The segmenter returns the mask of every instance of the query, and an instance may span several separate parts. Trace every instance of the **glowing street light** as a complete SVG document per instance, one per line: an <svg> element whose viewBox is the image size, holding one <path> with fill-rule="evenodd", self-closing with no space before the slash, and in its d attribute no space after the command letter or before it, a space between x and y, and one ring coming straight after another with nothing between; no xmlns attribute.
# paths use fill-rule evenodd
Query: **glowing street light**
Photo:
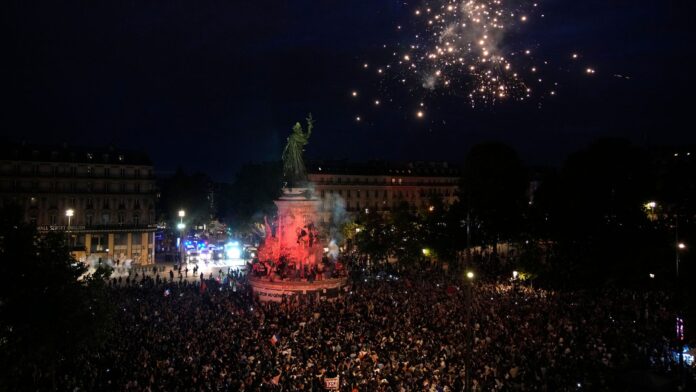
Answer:
<svg viewBox="0 0 696 392"><path fill-rule="evenodd" d="M682 250L686 248L686 245L685 244L680 242L677 246L678 246L678 249L682 249Z"/></svg>
<svg viewBox="0 0 696 392"><path fill-rule="evenodd" d="M68 219L68 230L70 230L71 224L71 219L74 215L74 210L72 209L67 209L65 213L65 214Z"/></svg>
<svg viewBox="0 0 696 392"><path fill-rule="evenodd" d="M183 222L183 217L185 217L185 211L182 209L178 211L178 215L181 221L177 224L177 228L180 232L180 238L179 242L180 252L180 262L184 262L184 241L183 232L186 226Z"/></svg>
<svg viewBox="0 0 696 392"><path fill-rule="evenodd" d="M518 271L513 271L512 273L513 279L517 280L515 279L517 279L519 274Z"/></svg>
<svg viewBox="0 0 696 392"><path fill-rule="evenodd" d="M472 289L474 282L474 271L467 271L466 276L469 282L465 285L466 289L466 294L465 298L466 304L466 324L467 328L466 345L465 369L472 369L472 354L474 343L474 338L475 330L473 326L472 314L471 313L473 298L474 293ZM472 392L471 383L471 371L465 373L465 386L464 390L467 392Z"/></svg>
<svg viewBox="0 0 696 392"><path fill-rule="evenodd" d="M649 276L652 280L653 279L655 278L655 274L654 273L650 273Z"/></svg>

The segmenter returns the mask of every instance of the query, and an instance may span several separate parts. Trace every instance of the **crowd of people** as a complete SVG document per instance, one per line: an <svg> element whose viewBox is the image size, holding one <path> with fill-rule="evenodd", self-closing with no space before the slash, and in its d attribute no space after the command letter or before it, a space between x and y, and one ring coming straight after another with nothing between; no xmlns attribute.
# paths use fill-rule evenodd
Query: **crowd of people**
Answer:
<svg viewBox="0 0 696 392"><path fill-rule="evenodd" d="M111 296L118 309L117 325L101 351L85 352L65 369L58 382L63 390L187 391L192 390L278 391L325 390L327 379L337 380L341 391L463 391L470 362L470 383L474 391L520 390L561 391L592 390L622 390L628 381L621 376L633 369L671 376L676 370L670 347L673 317L666 294L617 290L560 293L502 283L469 282L455 273L403 272L397 275L390 273L353 273L351 290L335 301L318 300L313 295L285 298L280 302L259 303L246 284L246 276L232 271L222 278L202 279L196 283L145 278L112 287ZM688 383L693 383L693 373L687 373Z"/></svg>
<svg viewBox="0 0 696 392"><path fill-rule="evenodd" d="M347 272L341 260L331 260L325 257L315 264L303 264L295 263L282 259L275 263L272 261L261 261L256 259L246 267L254 277L265 278L272 281L295 280L304 280L311 281L329 279L345 276Z"/></svg>

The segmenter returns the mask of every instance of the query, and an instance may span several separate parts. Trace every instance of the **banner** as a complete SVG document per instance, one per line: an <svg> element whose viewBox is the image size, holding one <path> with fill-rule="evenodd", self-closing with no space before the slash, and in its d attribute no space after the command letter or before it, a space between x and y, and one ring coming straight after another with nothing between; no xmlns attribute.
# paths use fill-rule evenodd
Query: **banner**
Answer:
<svg viewBox="0 0 696 392"><path fill-rule="evenodd" d="M325 378L325 388L328 390L338 390L339 388L340 383L339 376L337 376L333 378Z"/></svg>

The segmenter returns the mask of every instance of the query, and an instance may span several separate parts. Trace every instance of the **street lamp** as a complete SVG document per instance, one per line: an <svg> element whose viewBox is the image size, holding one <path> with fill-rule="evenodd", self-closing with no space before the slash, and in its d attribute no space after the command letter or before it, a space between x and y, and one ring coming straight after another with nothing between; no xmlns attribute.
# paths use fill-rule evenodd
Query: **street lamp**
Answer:
<svg viewBox="0 0 696 392"><path fill-rule="evenodd" d="M676 326L676 338L679 349L679 361L680 375L682 386L684 382L683 376L684 368L683 344L684 336L683 332L684 326L684 321L682 317L681 306L680 300L677 305ZM683 242L679 242L679 226L678 215L675 215L675 240L676 244L675 251L675 265L676 289L677 297L681 297L681 289L679 273L680 257L680 252L688 247Z"/></svg>
<svg viewBox="0 0 696 392"><path fill-rule="evenodd" d="M183 263L185 257L184 252L184 243L183 245L184 240L183 233L186 226L183 222L183 217L185 217L185 211L182 209L178 211L178 215L181 221L177 224L177 228L180 232L180 238L179 242L180 252L180 263Z"/></svg>
<svg viewBox="0 0 696 392"><path fill-rule="evenodd" d="M471 271L469 271L465 274L468 280L468 284L466 284L466 325L468 329L467 333L466 346L467 351L465 367L465 392L471 392L472 355L474 338L474 327L472 324L472 319L471 314L473 290L472 290L475 274Z"/></svg>
<svg viewBox="0 0 696 392"><path fill-rule="evenodd" d="M72 209L67 209L65 213L65 215L68 219L68 224L67 229L69 232L71 225L71 219L74 215L74 210Z"/></svg>

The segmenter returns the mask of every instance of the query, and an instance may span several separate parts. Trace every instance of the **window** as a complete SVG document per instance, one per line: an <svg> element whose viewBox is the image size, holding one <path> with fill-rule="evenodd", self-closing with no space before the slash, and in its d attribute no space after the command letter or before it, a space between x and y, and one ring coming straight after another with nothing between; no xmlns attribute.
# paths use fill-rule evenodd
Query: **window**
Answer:
<svg viewBox="0 0 696 392"><path fill-rule="evenodd" d="M134 176L137 177L135 178L140 177L140 169L135 169L134 174Z"/></svg>
<svg viewBox="0 0 696 392"><path fill-rule="evenodd" d="M351 191L349 190L347 190L346 194L347 192L347 198L351 198Z"/></svg>
<svg viewBox="0 0 696 392"><path fill-rule="evenodd" d="M140 183L136 183L135 185L134 183L134 189L136 193L139 193L140 191Z"/></svg>
<svg viewBox="0 0 696 392"><path fill-rule="evenodd" d="M137 225L139 224L140 216L138 214L134 214L132 219L133 223L133 224Z"/></svg>
<svg viewBox="0 0 696 392"><path fill-rule="evenodd" d="M102 209L108 209L110 208L109 201L109 200L105 198L106 199L103 199Z"/></svg>
<svg viewBox="0 0 696 392"><path fill-rule="evenodd" d="M87 198L86 201L86 208L88 209L92 209L93 207L93 199L91 198Z"/></svg>
<svg viewBox="0 0 696 392"><path fill-rule="evenodd" d="M134 201L134 205L133 208L136 209L140 209L140 201L139 199L135 199Z"/></svg>
<svg viewBox="0 0 696 392"><path fill-rule="evenodd" d="M87 175L90 176L93 174L93 168L90 166L88 166L86 170Z"/></svg>
<svg viewBox="0 0 696 392"><path fill-rule="evenodd" d="M86 217L86 224L88 225L92 225L93 219L93 215L91 214L87 214Z"/></svg>
<svg viewBox="0 0 696 392"><path fill-rule="evenodd" d="M360 195L360 190L357 190L356 193L356 197L359 198L360 198L361 194Z"/></svg>
<svg viewBox="0 0 696 392"><path fill-rule="evenodd" d="M120 175L121 177L125 177L125 170L126 169L122 168L120 170Z"/></svg>
<svg viewBox="0 0 696 392"><path fill-rule="evenodd" d="M123 224L125 219L125 218L123 213L119 213L117 217L118 217L118 222L119 224Z"/></svg>
<svg viewBox="0 0 696 392"><path fill-rule="evenodd" d="M124 193L126 189L125 183L121 183L120 186L120 192Z"/></svg>
<svg viewBox="0 0 696 392"><path fill-rule="evenodd" d="M50 225L56 225L57 219L57 215L53 214L50 215L50 221L49 219Z"/></svg>
<svg viewBox="0 0 696 392"><path fill-rule="evenodd" d="M106 177L110 177L110 170L109 168L105 168L104 171L104 176Z"/></svg>
<svg viewBox="0 0 696 392"><path fill-rule="evenodd" d="M102 216L102 224L106 224L105 225L110 223L110 215L107 213L103 213Z"/></svg>

